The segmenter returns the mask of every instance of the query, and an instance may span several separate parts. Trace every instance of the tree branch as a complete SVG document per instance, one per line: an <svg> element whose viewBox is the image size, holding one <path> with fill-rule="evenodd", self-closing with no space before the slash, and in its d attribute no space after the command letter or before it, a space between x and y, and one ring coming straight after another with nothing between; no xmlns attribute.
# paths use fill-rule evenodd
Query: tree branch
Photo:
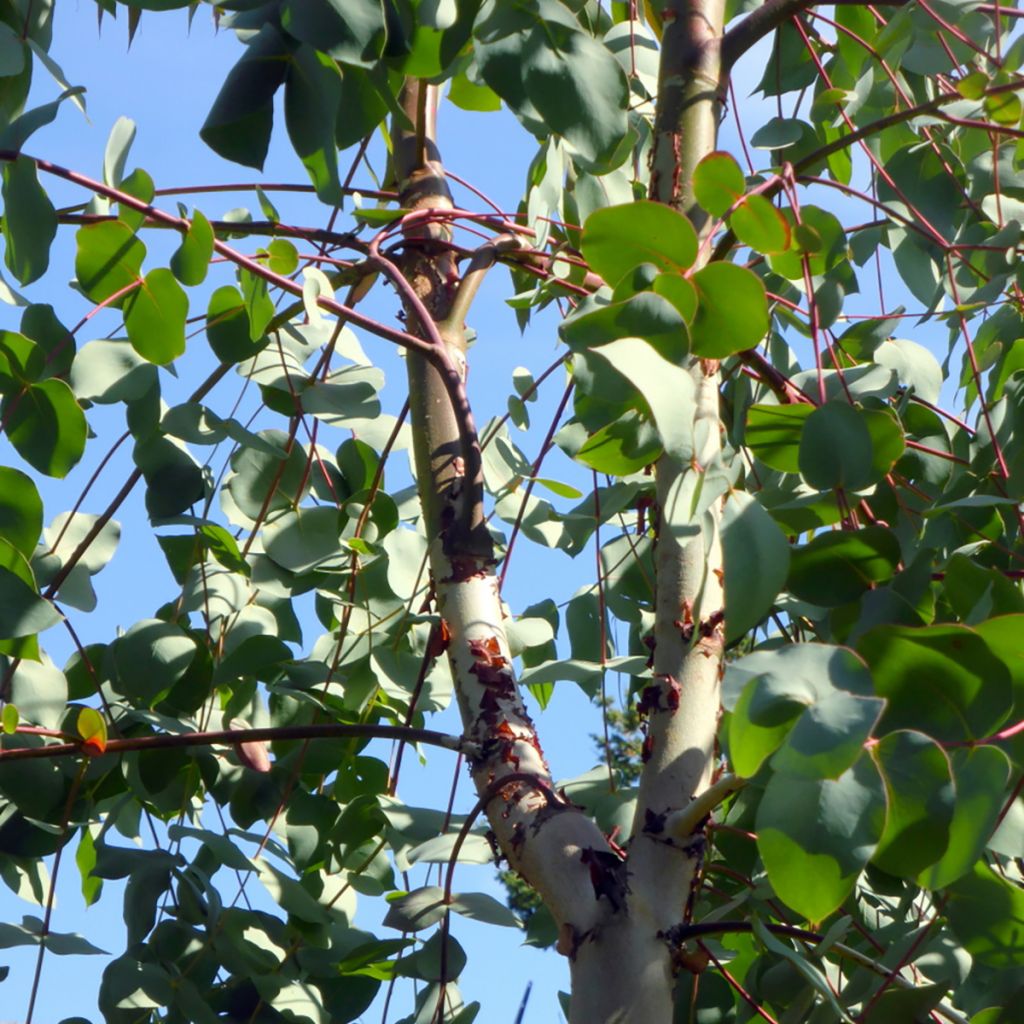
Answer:
<svg viewBox="0 0 1024 1024"><path fill-rule="evenodd" d="M250 728L170 734L157 734L109 740L101 753L85 749L81 742L0 749L0 762L19 760L76 756L102 756L130 751L237 744L251 742L321 739L325 738L388 739L418 742L473 756L479 750L478 745L464 738L431 730L392 725L327 723L293 726Z"/></svg>

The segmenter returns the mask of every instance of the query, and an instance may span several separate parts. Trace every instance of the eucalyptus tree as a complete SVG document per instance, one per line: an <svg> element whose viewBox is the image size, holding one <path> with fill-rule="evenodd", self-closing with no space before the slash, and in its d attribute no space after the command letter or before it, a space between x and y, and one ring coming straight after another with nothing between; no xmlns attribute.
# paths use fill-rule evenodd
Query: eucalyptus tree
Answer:
<svg viewBox="0 0 1024 1024"><path fill-rule="evenodd" d="M456 982L466 959L451 914L517 925L499 901L458 889L459 861L503 860L540 898L528 936L566 958L570 1022L1016 1021L1024 984L1024 595L1021 591L1024 461L1024 304L1017 265L1024 198L1020 12L1013 3L938 0L886 4L669 0L659 7L585 0L234 0L212 7L175 0L99 4L106 31L188 6L240 40L200 134L216 154L256 171L285 136L307 173L284 188L249 179L258 214L207 215L216 186L180 187L128 165L132 125L116 124L99 175L49 162L31 136L79 98L51 54L52 3L6 0L0 7L5 302L21 323L0 333L0 419L7 443L0 495L2 701L0 876L45 912L0 930L0 945L38 949L27 1015L33 1017L44 957L92 949L56 925L52 879L77 867L87 903L102 899L103 880L126 878L124 947L104 969L98 997L107 1022L352 1021L399 979L418 979L415 998L389 993L383 1013L419 1023L475 1019ZM563 784L545 759L525 695L544 708L555 687L581 686L597 700L617 672L644 724L639 764L621 780L609 766ZM443 103L483 113L506 108L523 127L524 195L455 201L443 156ZM123 530L153 531L177 587L103 642L80 644L74 625ZM501 266L520 327L548 306L558 315L559 350L551 365L517 369L505 410L473 408L467 373L486 374L493 321L474 305L483 277ZM462 812L403 804L398 771L409 743L468 765L476 800ZM593 581L557 605L541 569L535 605L511 609L501 597L509 557L528 548L589 560ZM121 407L134 468L116 480L89 429L101 406ZM377 355L387 346L403 351L408 398L397 416L382 412ZM97 469L66 506L43 509L40 479L73 480L78 463ZM374 932L353 924L356 896L389 898ZM431 717L451 699L459 705L459 735L431 730ZM26 110L31 83L48 72L58 83L53 101ZM117 519L132 491L144 491L149 524ZM173 407L160 398L180 367L196 386ZM49 262L57 233L74 234L74 268ZM61 669L45 653L66 632L74 652ZM409 888L409 870L437 864L437 884ZM759 77L756 103L737 93ZM410 474L393 454L411 445Z"/></svg>

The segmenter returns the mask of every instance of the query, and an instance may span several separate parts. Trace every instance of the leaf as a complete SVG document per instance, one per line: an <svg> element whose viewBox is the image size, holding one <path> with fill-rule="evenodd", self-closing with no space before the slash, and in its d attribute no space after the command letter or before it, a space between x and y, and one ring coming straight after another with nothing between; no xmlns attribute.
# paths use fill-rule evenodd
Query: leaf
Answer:
<svg viewBox="0 0 1024 1024"><path fill-rule="evenodd" d="M727 644L740 638L760 622L771 609L788 576L790 560L790 548L785 535L755 497L739 491L732 491L722 512L721 531L724 565L724 581L726 605L725 624Z"/></svg>
<svg viewBox="0 0 1024 1024"><path fill-rule="evenodd" d="M697 201L707 212L716 217L722 217L727 211L746 191L746 182L743 172L730 153L719 151L715 151L702 158L694 170L693 183L694 195Z"/></svg>
<svg viewBox="0 0 1024 1024"><path fill-rule="evenodd" d="M400 896L390 901L390 906L382 923L387 927L391 927L404 932L415 932L436 924L444 917L447 908L444 903L444 890L437 886L425 886Z"/></svg>
<svg viewBox="0 0 1024 1024"><path fill-rule="evenodd" d="M128 154L136 135L136 123L129 118L121 116L115 122L108 137L103 158L103 182L113 188L117 188L123 179Z"/></svg>
<svg viewBox="0 0 1024 1024"><path fill-rule="evenodd" d="M31 916L23 916L21 925L0 922L0 948L11 948L19 946L38 946L42 943L43 921ZM57 955L111 955L104 950L92 944L82 936L72 933L59 933L47 930L45 944L48 951Z"/></svg>
<svg viewBox="0 0 1024 1024"><path fill-rule="evenodd" d="M451 910L463 916L490 924L521 929L522 923L519 918L511 909L488 894L477 892L473 893L454 893L450 905Z"/></svg>
<svg viewBox="0 0 1024 1024"><path fill-rule="evenodd" d="M753 194L746 197L737 207L729 217L729 224L741 242L748 246L755 252L768 254L784 252L791 244L791 230L789 222L778 209L764 195Z"/></svg>
<svg viewBox="0 0 1024 1024"><path fill-rule="evenodd" d="M18 281L24 285L36 280L44 274L49 264L50 247L57 231L57 217L53 206L38 180L35 162L28 157L18 156L15 160L4 163L2 193L4 208L0 224L5 240L5 262Z"/></svg>
<svg viewBox="0 0 1024 1024"><path fill-rule="evenodd" d="M185 352L185 324L188 312L188 298L170 270L158 267L146 274L141 286L128 297L125 306L125 325L131 345L141 356L158 365L167 365Z"/></svg>
<svg viewBox="0 0 1024 1024"><path fill-rule="evenodd" d="M66 99L80 97L85 91L85 87L78 86L64 90L57 99L25 112L5 126L0 133L0 150L19 151L30 136L40 128L52 123L56 117L61 105Z"/></svg>
<svg viewBox="0 0 1024 1024"><path fill-rule="evenodd" d="M158 384L158 372L156 366L142 358L126 338L92 340L85 344L77 354L71 369L71 384L77 399L102 404L132 401L142 397Z"/></svg>
<svg viewBox="0 0 1024 1024"><path fill-rule="evenodd" d="M863 697L838 690L817 701L802 712L772 760L772 767L778 773L815 779L837 779L856 762L882 713L884 701L873 697Z"/></svg>
<svg viewBox="0 0 1024 1024"><path fill-rule="evenodd" d="M86 751L92 754L101 754L106 750L107 738L107 728L105 718L93 707L84 707L79 710L76 722L76 729Z"/></svg>
<svg viewBox="0 0 1024 1024"><path fill-rule="evenodd" d="M950 825L954 814L955 794L949 759L933 740L919 732L897 731L882 738L870 752L885 785L887 805L886 826L872 861L883 870L899 877L912 878L925 868L941 860L950 836Z"/></svg>
<svg viewBox="0 0 1024 1024"><path fill-rule="evenodd" d="M818 490L825 491L840 488L853 491L866 486L871 478L873 451L871 434L862 415L850 404L837 400L828 402L813 411L804 424L799 449L799 466L801 474L808 484Z"/></svg>
<svg viewBox="0 0 1024 1024"><path fill-rule="evenodd" d="M115 689L145 706L152 706L178 681L184 676L196 655L196 644L178 625L155 619L148 619L138 622L112 644L113 667L116 674Z"/></svg>
<svg viewBox="0 0 1024 1024"><path fill-rule="evenodd" d="M869 759L863 758L837 779L808 779L780 774L771 776L758 809L756 823L757 845L773 888L782 901L811 922L821 922L840 906L852 890L860 871L870 858L884 828L884 796L878 775Z"/></svg>
<svg viewBox="0 0 1024 1024"><path fill-rule="evenodd" d="M81 458L85 447L87 426L84 414L68 385L60 379L50 379L32 385L21 392L5 396L0 407L0 419L5 420L8 439L21 456L36 469L49 476L63 479Z"/></svg>
<svg viewBox="0 0 1024 1024"><path fill-rule="evenodd" d="M218 155L242 165L262 169L269 145L273 124L273 101L276 91L284 82L289 62L290 46L275 26L268 22L247 40L247 51L229 72L200 131L200 136Z"/></svg>
<svg viewBox="0 0 1024 1024"><path fill-rule="evenodd" d="M865 633L856 645L872 669L878 694L888 700L882 723L883 730L919 729L942 743L985 738L1004 722L1013 704L1011 681L1004 662L995 656L982 637L966 626L950 624L919 627L883 625Z"/></svg>
<svg viewBox="0 0 1024 1024"><path fill-rule="evenodd" d="M15 735L21 717L15 704L7 702L4 706L0 715L0 727L5 735Z"/></svg>
<svg viewBox="0 0 1024 1024"><path fill-rule="evenodd" d="M25 572L19 573L4 565L0 565L0 639L10 639L36 634L62 621L62 617L50 602L43 599L32 584L24 579ZM24 570L28 573L28 565L24 562Z"/></svg>
<svg viewBox="0 0 1024 1024"><path fill-rule="evenodd" d="M406 855L409 864L424 863L449 863L458 834L449 833L432 838L412 848ZM482 835L470 833L465 839L459 851L458 862L480 864L492 863L494 855L491 846L486 837Z"/></svg>
<svg viewBox="0 0 1024 1024"><path fill-rule="evenodd" d="M31 557L42 530L43 514L43 504L35 485L27 475L13 468L2 466L0 470L0 536L27 559Z"/></svg>
<svg viewBox="0 0 1024 1024"><path fill-rule="evenodd" d="M263 535L266 554L279 565L292 572L299 573L307 572L331 559L337 559L345 554L340 542L341 518L337 509L332 507L300 508L285 513L263 529Z"/></svg>
<svg viewBox="0 0 1024 1024"><path fill-rule="evenodd" d="M197 286L205 280L214 247L214 232L208 220L199 209L195 209L189 224L188 229L179 247L171 257L170 268L175 277L185 286Z"/></svg>
<svg viewBox="0 0 1024 1024"><path fill-rule="evenodd" d="M769 327L769 318L764 284L751 270L730 263L714 262L695 272L692 277L698 296L697 311L691 326L691 346L694 353L706 358L720 359L756 345L764 339Z"/></svg>
<svg viewBox="0 0 1024 1024"><path fill-rule="evenodd" d="M759 650L728 664L723 684L722 701L726 710L732 710L744 689L752 679L759 679L757 697L751 706L752 720L764 725L792 719L805 707L837 690L844 690L863 696L874 696L874 686L871 674L864 662L856 653L848 648L817 643L799 643Z"/></svg>
<svg viewBox="0 0 1024 1024"><path fill-rule="evenodd" d="M813 406L801 404L783 405L754 405L749 406L744 441L757 458L772 468L789 473L799 472L799 454L800 442L805 422L815 410Z"/></svg>
<svg viewBox="0 0 1024 1024"><path fill-rule="evenodd" d="M206 329L210 348L221 362L231 364L250 358L258 352L261 346L253 341L250 320L243 297L236 287L226 285L215 290L209 300Z"/></svg>
<svg viewBox="0 0 1024 1024"><path fill-rule="evenodd" d="M683 215L663 204L643 200L632 203L600 209L591 214L584 225L580 249L593 270L613 286L641 263L650 263L667 272L681 272L691 266L697 254L697 240L693 227Z"/></svg>
<svg viewBox="0 0 1024 1024"><path fill-rule="evenodd" d="M949 887L950 899L945 908L951 928L966 950L979 964L998 969L1017 969L1024 958L1024 890L1003 879L984 863L977 863L973 871Z"/></svg>
<svg viewBox="0 0 1024 1024"><path fill-rule="evenodd" d="M694 385L689 373L681 367L663 358L654 347L641 338L624 338L592 349L593 353L602 357L637 388L650 408L666 454L687 463L693 455L692 416L686 414L693 406Z"/></svg>
<svg viewBox="0 0 1024 1024"><path fill-rule="evenodd" d="M309 46L300 46L291 56L285 81L284 108L287 130L294 149L306 168L321 201L333 205L340 205L342 198L338 169L337 146L335 140L335 124L341 96L341 76L337 63L330 57Z"/></svg>
<svg viewBox="0 0 1024 1024"><path fill-rule="evenodd" d="M1005 788L1011 772L1010 762L1002 751L992 746L954 749L949 756L955 788L955 801L948 833L948 843L940 859L926 867L917 879L918 884L931 889L943 889L970 870L983 852L995 828L1005 801Z"/></svg>
<svg viewBox="0 0 1024 1024"><path fill-rule="evenodd" d="M788 587L793 594L803 600L826 607L835 607L857 599L864 591L892 577L900 560L899 542L891 530L880 526L871 526L852 532L831 532L817 535L811 542L792 550Z"/></svg>
<svg viewBox="0 0 1024 1024"><path fill-rule="evenodd" d="M625 76L619 64L603 44L584 31L568 29L564 24L548 21L533 28L526 39L521 52L521 68L526 96L541 115L548 130L563 137L584 169L601 172L607 170L609 161L626 136L628 124L626 113L629 91Z"/></svg>
<svg viewBox="0 0 1024 1024"><path fill-rule="evenodd" d="M299 0L284 0L281 11L282 25L290 35L348 65L372 67L381 54L385 40L385 8L375 0L330 0L317 4L309 4Z"/></svg>
<svg viewBox="0 0 1024 1024"><path fill-rule="evenodd" d="M77 250L75 264L75 272L79 285L90 300L99 303L126 289L139 279L146 248L129 226L120 221L107 221L83 226L76 234ZM113 304L118 306L124 301L123 297Z"/></svg>

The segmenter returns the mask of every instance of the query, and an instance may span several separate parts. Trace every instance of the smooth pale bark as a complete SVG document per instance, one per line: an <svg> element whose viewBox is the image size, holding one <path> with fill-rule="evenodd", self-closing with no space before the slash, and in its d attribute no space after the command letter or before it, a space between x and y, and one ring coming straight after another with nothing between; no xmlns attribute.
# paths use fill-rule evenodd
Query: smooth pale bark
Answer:
<svg viewBox="0 0 1024 1024"><path fill-rule="evenodd" d="M676 962L667 931L682 921L703 845L703 834L678 835L671 825L711 780L718 713L723 640L719 505L708 512L706 529L694 541L680 546L663 529L658 539L655 670L659 696L649 721L650 753L641 782L639 808L626 861L619 860L593 822L553 793L551 776L513 674L490 539L483 522L481 480L466 468L478 464L475 433L467 430L468 404L457 410L450 384L423 355L411 351L407 358L418 482L426 525L437 608L450 636L448 652L466 736L482 751L471 767L476 787L505 857L537 890L560 926L558 949L569 958L572 982L570 1024L668 1024L672 1020ZM715 147L720 109L720 49L725 0L668 3L652 161L652 197L680 208L703 228L692 198L692 170ZM449 322L460 284L456 266L439 242L447 241L447 230L441 223L414 225L406 233L411 244L401 269L421 308L406 303L409 330L446 347L449 363L465 378L464 324ZM396 132L396 162L405 209L452 209L434 136L434 88L410 80L404 92L404 108L417 131ZM692 358L687 365L697 385L694 416L695 462L685 466L663 457L656 466L659 503L680 474L701 471L720 455L717 364Z"/></svg>

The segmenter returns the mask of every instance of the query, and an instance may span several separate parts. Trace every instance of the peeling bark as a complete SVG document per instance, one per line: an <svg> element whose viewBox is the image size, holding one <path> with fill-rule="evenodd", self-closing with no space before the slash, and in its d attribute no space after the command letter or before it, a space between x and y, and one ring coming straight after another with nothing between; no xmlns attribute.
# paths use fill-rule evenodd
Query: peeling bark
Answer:
<svg viewBox="0 0 1024 1024"><path fill-rule="evenodd" d="M451 633L448 652L467 740L480 746L470 770L503 854L536 889L559 925L558 950L569 958L572 979L571 1024L667 1024L672 1018L677 959L671 938L683 921L703 850L702 822L685 836L675 827L712 778L724 641L721 551L718 534L719 504L707 513L701 535L682 546L661 530L657 553L655 682L643 696L649 718L649 749L628 856L624 861L591 820L557 794L535 730L523 704L511 663L491 543L482 516L482 479L466 474L467 425L433 361L412 350L407 359L417 475L430 545L430 563L439 612ZM674 0L668 5L652 163L652 197L687 212L700 233L704 225L692 197L692 169L715 146L720 109L720 50L725 0ZM450 322L459 287L458 271L444 245L448 228L440 221L412 218L403 273L432 323L421 324L407 301L408 329L447 347L449 360L465 378L464 324ZM452 209L434 133L434 88L410 81L403 92L404 107L416 130L397 133L395 150L404 207L415 211ZM692 358L686 364L696 383L694 464L686 466L662 456L655 470L660 504L681 474L702 471L721 457L718 363Z"/></svg>
<svg viewBox="0 0 1024 1024"><path fill-rule="evenodd" d="M563 932L563 953L574 958L615 912L606 894L597 891L588 857L594 854L613 856L599 828L577 808L554 794L552 779L533 724L521 699L506 636L493 549L482 515L482 480L466 475L463 454L467 423L461 422L440 373L423 355L410 351L407 361L417 478L430 548L430 564L438 610L449 631L448 653L466 738L477 744L481 753L469 762L478 794L489 799L486 809L492 830L508 862L537 889ZM447 322L461 282L450 254L435 242L446 240L447 227L438 220L425 222L413 219L402 272L430 317L452 363L466 376L464 325ZM405 109L420 132L403 132L396 140L396 166L400 177L403 207L413 210L450 210L452 206L434 137L433 120L436 89L411 80L403 92ZM432 332L415 321L407 305L410 330L428 338Z"/></svg>

